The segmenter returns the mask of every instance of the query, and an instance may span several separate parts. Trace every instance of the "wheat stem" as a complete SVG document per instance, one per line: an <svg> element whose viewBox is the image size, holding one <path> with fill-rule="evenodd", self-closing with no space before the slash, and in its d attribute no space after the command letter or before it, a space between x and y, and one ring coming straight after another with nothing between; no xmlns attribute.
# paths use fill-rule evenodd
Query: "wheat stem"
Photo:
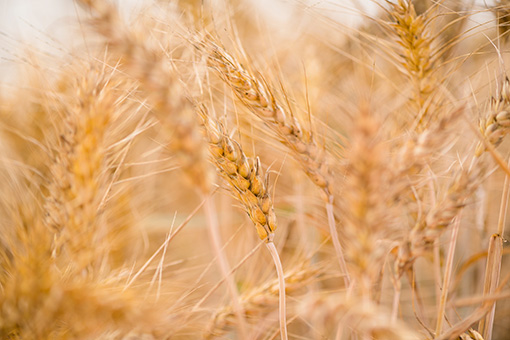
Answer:
<svg viewBox="0 0 510 340"><path fill-rule="evenodd" d="M436 331L435 333L436 337L440 336L442 329L446 306L447 297L448 297L449 286L453 268L453 261L460 223L460 213L456 220L452 228L447 258L444 275L441 295L440 302L438 309L438 314L436 327Z"/></svg>
<svg viewBox="0 0 510 340"><path fill-rule="evenodd" d="M219 231L218 219L212 197L207 197L205 200L204 209L206 214L208 229L214 250L216 254L221 272L226 281L228 291L232 299L234 311L238 324L241 339L246 338L247 331L246 330L246 323L243 316L243 309L239 301L239 297L233 276L230 275L230 266L221 248L220 229Z"/></svg>
<svg viewBox="0 0 510 340"><path fill-rule="evenodd" d="M278 277L279 283L279 317L281 340L288 340L287 330L286 313L286 306L285 285L285 281L283 269L279 255L277 250L273 242L269 240L266 245L271 255L275 265Z"/></svg>
<svg viewBox="0 0 510 340"><path fill-rule="evenodd" d="M435 297L436 303L439 307L441 296L441 282L442 278L441 267L441 251L439 243L439 239L434 240L433 249L433 268L434 272L435 292Z"/></svg>
<svg viewBox="0 0 510 340"><path fill-rule="evenodd" d="M344 276L344 282L347 289L350 286L351 282L350 276L348 272L341 245L339 241L338 234L336 227L333 209L333 197L334 196L330 195L328 203L326 205L328 220L329 229L332 239L335 250L339 263L341 269Z"/></svg>
<svg viewBox="0 0 510 340"><path fill-rule="evenodd" d="M506 275L495 290L496 295L489 297L485 297L485 298L481 306L480 306L469 315L454 325L448 330L444 333L439 336L436 334L435 340L446 340L455 339L463 332L467 329L474 323L484 317L490 310L492 306L493 301L499 298L499 294L510 279L510 274Z"/></svg>
<svg viewBox="0 0 510 340"><path fill-rule="evenodd" d="M399 277L395 277L394 287L393 306L392 304L391 323L395 323L397 319L400 299L401 293L401 282Z"/></svg>
<svg viewBox="0 0 510 340"><path fill-rule="evenodd" d="M499 282L501 271L501 267L503 244L504 227L506 222L507 209L510 191L509 188L509 176L506 174L504 182L498 221L498 229L496 234L492 235L489 245L488 254L484 284L484 295L488 295L493 294ZM483 333L483 339L490 340L492 337L492 333L495 315L496 301L494 301L494 304L485 319L480 321L479 328L480 333Z"/></svg>

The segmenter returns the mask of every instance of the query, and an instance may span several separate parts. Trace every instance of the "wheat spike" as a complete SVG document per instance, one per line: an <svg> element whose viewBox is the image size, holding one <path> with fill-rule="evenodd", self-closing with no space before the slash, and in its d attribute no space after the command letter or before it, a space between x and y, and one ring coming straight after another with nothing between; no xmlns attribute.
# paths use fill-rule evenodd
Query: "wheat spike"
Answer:
<svg viewBox="0 0 510 340"><path fill-rule="evenodd" d="M431 8L417 16L412 0L399 0L395 3L387 1L390 7L389 13L393 20L390 25L397 37L397 41L400 49L399 58L403 66L413 85L414 91L414 101L418 110L416 118L420 130L436 119L437 112L432 109L430 99L437 87L438 82L434 74L437 70L437 59L434 55L434 42L430 27L431 12L435 8Z"/></svg>
<svg viewBox="0 0 510 340"><path fill-rule="evenodd" d="M263 172L259 158L250 158L245 155L240 144L236 141L228 136L224 128L219 122L208 116L204 108L198 109L203 119L209 145L210 153L214 163L222 177L224 178L231 188L234 195L242 204L256 228L259 238L268 242L272 240L273 234L277 227L277 222L272 201L269 194L267 185L267 174L264 178Z"/></svg>
<svg viewBox="0 0 510 340"><path fill-rule="evenodd" d="M134 32L122 21L116 8L107 1L97 0L85 0L79 1L92 10L94 17L93 24L96 30L106 38L111 49L125 59L125 64L122 69L140 82L145 95L149 98L154 114L168 130L175 134L169 145L178 155L184 170L192 180L203 193L209 193L211 189L211 174L205 162L206 149L197 124L193 106L180 83L178 75L164 50L149 39L145 39L142 35Z"/></svg>
<svg viewBox="0 0 510 340"><path fill-rule="evenodd" d="M232 88L242 103L274 131L283 144L292 151L297 161L301 164L309 178L325 193L325 201L329 201L333 193L331 174L327 163L325 150L318 145L310 132L303 129L295 116L285 110L283 105L278 103L268 84L261 76L257 77L246 69L232 56L221 47L212 41L208 41L198 45L207 52L208 64L215 69L223 80Z"/></svg>
<svg viewBox="0 0 510 340"><path fill-rule="evenodd" d="M503 137L509 133L510 129L510 81L506 76L501 89L501 90L497 98L492 98L490 104L489 112L486 117L481 120L479 125L481 134L487 141L489 143L496 147L503 141ZM486 148L482 142L479 142L476 148L475 155L479 156L486 151Z"/></svg>
<svg viewBox="0 0 510 340"><path fill-rule="evenodd" d="M279 284L277 280L266 282L243 293L241 300L246 316L254 322L259 318L266 316L276 309L278 305ZM288 270L285 276L286 286L286 293L290 296L299 297L303 292L304 288L313 281L318 280L324 275L324 268L320 265L312 265L304 262ZM233 327L235 320L232 306L225 306L213 315L207 328L206 334L206 338L210 338L220 336Z"/></svg>

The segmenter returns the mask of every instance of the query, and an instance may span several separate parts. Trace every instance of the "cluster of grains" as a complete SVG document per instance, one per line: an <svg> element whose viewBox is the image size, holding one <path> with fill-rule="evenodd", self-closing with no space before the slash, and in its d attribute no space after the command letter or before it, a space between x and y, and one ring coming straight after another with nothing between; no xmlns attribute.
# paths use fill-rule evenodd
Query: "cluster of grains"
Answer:
<svg viewBox="0 0 510 340"><path fill-rule="evenodd" d="M460 335L459 338L461 340L484 340L484 339L480 333L475 330L471 328L468 331Z"/></svg>
<svg viewBox="0 0 510 340"><path fill-rule="evenodd" d="M161 122L169 134L174 134L169 147L178 155L182 167L192 181L204 193L208 193L211 188L210 172L205 161L206 155L206 148L198 127L193 106L187 97L171 62L165 50L161 47L159 42L146 38L152 34L148 32L135 32L129 29L121 19L116 8L106 1L82 0L83 4L90 8L95 16L94 25L95 29L107 39L111 50L117 53L124 62L122 70L140 82L142 90L149 100L154 114Z"/></svg>
<svg viewBox="0 0 510 340"><path fill-rule="evenodd" d="M510 129L510 82L508 78L505 78L498 98L492 98L491 101L488 115L480 121L480 131L487 142L496 147L502 142L504 136L509 133ZM481 141L476 148L475 155L479 156L486 150L486 146Z"/></svg>
<svg viewBox="0 0 510 340"><path fill-rule="evenodd" d="M0 307L0 338L5 339L90 339L107 338L106 334L114 332L121 337L126 336L134 331L148 334L163 324L162 310L144 301L141 305L138 299L140 292L131 290L122 291L120 283L113 278L93 279L72 275L74 264L66 268L65 263L71 260L64 255L53 261L50 248L51 238L45 227L36 222L30 225L30 231L18 231L18 238L9 240L11 258L0 258L2 269L0 276ZM20 224L18 228L29 229ZM59 262L59 269L55 263Z"/></svg>
<svg viewBox="0 0 510 340"><path fill-rule="evenodd" d="M109 184L113 180L112 173L108 170L110 159L108 155L106 137L113 130L110 125L116 105L116 98L110 94L114 87L114 82L110 82L101 72L90 70L85 77L77 80L75 84L70 84L71 88L76 88L75 92L62 97L63 120L58 132L59 139L52 151L54 155L47 184L48 194L45 199L46 225L55 236L54 252L59 253L63 251L67 256L76 259L78 268L85 268L101 258L99 251L104 250L98 243L100 235L105 233L105 222L101 204Z"/></svg>
<svg viewBox="0 0 510 340"><path fill-rule="evenodd" d="M106 338L107 334L114 332L121 337L138 332L147 334L162 326L163 310L137 298L144 295L137 289L122 289L125 282L106 270L90 270L99 268L93 265L99 262L106 268L105 253L119 246L107 237L105 217L107 213L102 207L101 202L111 177L110 164L111 156L107 151L107 136L114 135L112 127L116 121L113 112L119 105L111 94L116 85L112 79L95 69L84 68L85 76L76 77L75 68L70 76L73 81L60 82L71 90L57 95L53 92L46 93L53 96L52 107L61 115L55 125L55 130L46 131L46 138L51 152L45 157L46 163L38 165L48 171L42 182L35 175L26 176L27 187L19 186L10 198L18 200L20 205L5 215L0 238L0 307L0 339L79 339ZM41 188L44 194L44 207L39 200Z"/></svg>
<svg viewBox="0 0 510 340"><path fill-rule="evenodd" d="M378 134L379 125L367 111L361 111L351 139L352 145L346 156L345 192L342 196L342 212L344 217L343 232L345 239L349 240L346 244L345 249L346 259L350 265L349 270L361 292L365 297L369 297L371 293L371 288L378 278L383 259L389 251L383 242L392 234L388 231L394 228L395 209L399 207L399 202L395 199L394 190L402 187L392 169L386 165L389 154L386 143L382 143Z"/></svg>
<svg viewBox="0 0 510 340"><path fill-rule="evenodd" d="M254 323L260 319L266 317L272 313L278 306L279 285L278 280L275 280L266 282L247 291L240 296L241 303L246 316ZM287 295L295 297L302 296L308 285L321 279L324 274L324 267L318 264L311 265L305 261L299 265L286 271L285 278ZM233 307L229 305L215 312L211 320L206 333L206 338L211 338L221 336L234 327L236 321Z"/></svg>
<svg viewBox="0 0 510 340"><path fill-rule="evenodd" d="M246 156L238 142L228 136L223 126L212 118L207 115L204 110L201 110L201 114L204 119L205 128L210 147L210 153L215 164L221 175L231 187L235 197L242 202L244 208L253 222L255 226L260 239L267 242L272 241L273 234L277 227L277 223L272 201L269 194L268 189L267 176L264 178L259 158L250 158Z"/></svg>
<svg viewBox="0 0 510 340"><path fill-rule="evenodd" d="M423 256L426 252L430 251L434 243L451 224L455 217L457 217L465 205L467 200L480 184L480 178L484 175L479 167L475 167L470 170L466 169L462 169L454 178L443 198L436 203L423 217L417 221L415 226L410 233L401 243L396 263L397 268L397 272L400 276L407 270L418 257Z"/></svg>
<svg viewBox="0 0 510 340"><path fill-rule="evenodd" d="M282 143L290 149L309 177L325 194L325 200L328 201L333 193L331 175L326 159L325 150L318 145L314 139L311 132L303 130L295 116L284 109L284 105L279 104L268 84L261 76L257 77L253 73L246 69L231 55L222 48L213 42L209 41L201 45L207 54L209 65L215 69L228 86L232 88L239 99L247 108L264 122L278 137Z"/></svg>
<svg viewBox="0 0 510 340"><path fill-rule="evenodd" d="M393 20L390 25L398 37L397 41L400 46L400 58L406 72L412 81L414 89L414 99L420 112L419 121L420 125L424 124L426 116L429 112L430 98L437 85L437 82L433 74L437 67L437 63L433 56L431 34L429 25L430 9L422 14L417 15L413 3L409 0L399 0L395 3L388 2L390 6L390 15Z"/></svg>

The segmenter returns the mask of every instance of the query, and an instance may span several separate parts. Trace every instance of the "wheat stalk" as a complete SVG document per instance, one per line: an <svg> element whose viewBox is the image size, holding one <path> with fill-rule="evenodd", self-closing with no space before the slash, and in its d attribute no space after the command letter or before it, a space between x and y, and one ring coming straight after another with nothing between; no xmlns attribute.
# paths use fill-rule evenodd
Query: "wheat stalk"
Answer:
<svg viewBox="0 0 510 340"><path fill-rule="evenodd" d="M490 237L489 245L488 249L486 269L484 283L484 295L488 295L493 294L499 283L501 272L503 245L504 240L503 238L505 227L507 214L506 213L509 197L509 177L505 175L501 200L500 210L498 219L497 232ZM480 321L478 329L483 335L485 339L492 339L492 335L495 315L496 302L486 317Z"/></svg>

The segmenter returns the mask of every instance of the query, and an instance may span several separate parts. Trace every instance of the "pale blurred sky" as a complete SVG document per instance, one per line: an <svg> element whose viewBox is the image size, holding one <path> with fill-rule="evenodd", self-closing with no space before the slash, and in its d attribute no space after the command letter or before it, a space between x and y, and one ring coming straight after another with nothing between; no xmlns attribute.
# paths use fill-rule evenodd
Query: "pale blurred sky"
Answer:
<svg viewBox="0 0 510 340"><path fill-rule="evenodd" d="M81 38L75 32L79 9L74 0L0 0L0 80L4 80L11 73L14 65L24 53L23 49L36 49L53 54L58 54L59 47L63 50L69 45ZM284 23L292 12L290 7L299 0L250 0L274 20ZM327 13L343 13L344 21L353 16L347 7L351 4L349 0L329 1L305 0L311 7L319 9L328 8ZM152 0L115 0L124 13L128 13L139 7L152 3ZM370 6L371 1L361 0ZM211 0L221 2L225 0Z"/></svg>
<svg viewBox="0 0 510 340"><path fill-rule="evenodd" d="M66 28L66 24L76 19L77 6L73 0L0 0L0 32L19 39L30 39L42 32L58 37ZM285 20L286 15L292 11L287 11L293 3L308 3L310 7L321 9L327 9L327 12L333 15L353 16L352 5L350 0L325 1L315 0L302 1L294 0L250 0L254 3L263 11L267 9L267 14L272 16L279 17L279 20ZM116 3L120 5L123 9L135 8L144 4L151 3L151 0L117 0ZM371 0L357 0L366 8L373 8L373 4Z"/></svg>
<svg viewBox="0 0 510 340"><path fill-rule="evenodd" d="M59 44L64 51L69 39L80 39L76 35L76 25L78 8L73 0L0 0L0 81L12 70L13 60L19 59L19 55L23 55L23 49L31 46L53 53L58 53ZM354 25L357 21L351 0L251 0L263 11L274 20L283 24L292 16L291 6L296 3L305 3L312 9L328 15L346 25ZM152 3L152 0L117 0L116 2L127 13L132 9ZM356 0L369 14L374 14L376 7L373 0ZM485 0L476 0L483 9ZM226 0L211 0L221 2ZM491 0L486 0L489 4ZM476 21L476 17L471 19Z"/></svg>

